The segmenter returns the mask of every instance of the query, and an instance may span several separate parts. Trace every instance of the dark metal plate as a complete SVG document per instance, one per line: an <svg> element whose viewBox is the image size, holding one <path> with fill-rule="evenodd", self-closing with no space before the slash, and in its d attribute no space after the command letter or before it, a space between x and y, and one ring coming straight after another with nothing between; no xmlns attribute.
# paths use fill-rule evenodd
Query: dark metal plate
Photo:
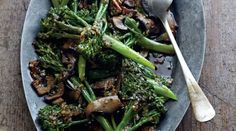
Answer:
<svg viewBox="0 0 236 131"><path fill-rule="evenodd" d="M196 79L198 80L200 76L202 66L204 57L205 45L205 24L203 11L202 4L202 0L175 0L173 4L175 16L179 25L177 41L188 65ZM36 59L36 55L32 46L32 43L39 29L39 20L46 15L48 10L50 6L49 0L31 0L26 16L22 35L21 48L21 69L23 85L26 99L30 113L37 129L40 130L40 126L37 122L37 115L38 111L41 107L45 105L42 98L38 97L37 95L31 87L31 83L32 79L29 72L28 67L28 61ZM172 90L177 94L178 98L177 102L167 102L168 111L166 115L159 125L157 130L168 131L172 131L176 129L183 117L186 111L189 106L189 102L187 90L184 78L180 66L175 58L175 67L172 75L174 79Z"/></svg>

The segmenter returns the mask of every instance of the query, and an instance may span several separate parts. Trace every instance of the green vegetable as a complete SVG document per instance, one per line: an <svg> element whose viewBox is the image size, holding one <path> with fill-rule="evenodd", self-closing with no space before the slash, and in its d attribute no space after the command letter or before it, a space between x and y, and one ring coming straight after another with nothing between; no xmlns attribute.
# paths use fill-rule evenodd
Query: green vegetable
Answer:
<svg viewBox="0 0 236 131"><path fill-rule="evenodd" d="M117 131L124 128L128 126L128 125L131 126L130 130L134 130L146 123L150 122L153 123L157 123L161 114L165 113L166 110L164 104L168 97L169 98L176 99L176 97L173 92L163 85L164 86L158 86L166 82L160 82L164 80L163 79L159 79L159 77L157 76L148 69L143 66L136 63L128 60L124 60L123 62L123 66L122 71L124 76L122 82L120 94L123 100L129 100L131 104L128 104L125 111L123 118L119 125L117 127ZM133 120L135 115L138 115L140 118L136 124L133 124L132 121Z"/></svg>
<svg viewBox="0 0 236 131"><path fill-rule="evenodd" d="M106 23L105 25L103 21L101 21L103 14L104 16L105 11L107 8L108 3L102 1L101 4L102 2L100 9L101 11L97 13L97 16L95 20L95 25L91 27L89 24L80 17L66 7L57 8L50 11L48 17L44 18L41 23L42 27L42 31L39 33L39 37L42 38L50 38L50 37L59 39L60 38L68 38L77 39L80 41L78 45L78 52L80 53L87 58L93 58L102 48L102 46L113 49L114 50L128 58L132 59L137 62L146 66L152 69L155 69L155 66L153 64L143 57L138 53L126 45L112 37L108 35L103 35L102 32L104 32L106 28ZM81 25L86 26L86 27L82 29L84 31L80 32L81 28L73 26L71 21L73 21L73 19L80 21ZM62 26L58 26L58 23L62 24L60 25ZM106 44L103 44L103 40L104 42ZM63 19L67 19L68 20L63 20ZM68 23L70 24L66 24L66 22ZM77 32L76 34L74 33Z"/></svg>
<svg viewBox="0 0 236 131"><path fill-rule="evenodd" d="M134 109L138 107L134 107L137 105L133 105L131 104L127 106L123 117L121 121L115 130L116 131L120 131L124 129L133 118L136 113L136 110L138 109Z"/></svg>
<svg viewBox="0 0 236 131"><path fill-rule="evenodd" d="M69 0L51 0L51 2L54 8L55 6L56 8L59 7L64 6L68 4Z"/></svg>
<svg viewBox="0 0 236 131"><path fill-rule="evenodd" d="M155 80L147 78L147 82L148 82L153 85L154 90L157 94L162 95L168 98L170 98L174 100L177 100L177 98L175 94L167 87L164 85L160 83L160 84L155 81Z"/></svg>
<svg viewBox="0 0 236 131"><path fill-rule="evenodd" d="M48 131L55 131L64 130L64 128L67 128L73 125L76 125L84 123L89 121L86 119L84 119L76 121L72 121L71 118L72 117L66 116L63 114L63 108L61 106L57 105L53 105L53 106L48 105L41 109L40 108L39 114L39 118L41 125L42 123L42 128ZM71 105L66 105L70 108L74 110L79 110L81 109L77 106Z"/></svg>
<svg viewBox="0 0 236 131"><path fill-rule="evenodd" d="M61 62L60 54L59 50L56 46L55 44L48 43L38 40L39 41L35 41L33 45L34 45L36 53L39 55L39 60L40 60L42 65L44 68L48 68L52 69L57 72L61 72L66 70L62 63Z"/></svg>
<svg viewBox="0 0 236 131"><path fill-rule="evenodd" d="M49 11L47 16L40 21L41 28L34 43L35 50L39 57L39 61L32 62L30 66L31 74L35 76L33 84L39 87L44 84L50 90L47 95L52 97L52 103L64 101L62 104L46 106L39 111L39 119L44 130L54 131L63 130L73 125L81 124L86 122L96 120L105 131L118 131L125 130L132 131L137 130L146 124L156 125L159 122L160 116L166 112L165 103L168 99L177 100L175 94L168 88L169 84L166 79L153 73L156 66L133 49L146 48L152 50L168 54L174 54L173 46L159 43L146 37L135 20L131 18L126 17L124 23L128 27L127 31L116 30L108 17L113 14L107 12L109 4L113 4L108 0L91 0L87 1L69 0L51 0L52 7ZM100 97L113 95L117 95L122 103L122 107L116 112L108 113L104 116L98 113L92 113L90 118L85 118L86 109L86 105L96 100L96 95ZM113 87L102 90L99 84L104 84ZM139 11L141 7L134 7L133 9ZM109 77L113 77L111 81L105 81ZM123 117L118 117L118 115L123 114ZM133 45L137 43L139 47ZM162 40L164 35L159 38ZM107 118L110 118L111 123Z"/></svg>
<svg viewBox="0 0 236 131"><path fill-rule="evenodd" d="M87 87L84 86L84 83L83 85L80 81L79 83L79 79L75 77L72 77L70 80L73 85L72 86L78 87L82 90L82 94L87 101L87 102L91 102L97 99L96 98L96 97L93 91L87 82L85 82L85 84ZM103 128L104 130L109 131L113 131L113 130L110 124L107 119L102 116L95 116L95 118Z"/></svg>
<svg viewBox="0 0 236 131"><path fill-rule="evenodd" d="M145 66L150 68L151 69L155 69L155 68L154 64L149 61L135 51L127 46L121 42L107 35L104 35L103 39L106 41L107 46L118 52L124 56L133 60Z"/></svg>
<svg viewBox="0 0 236 131"><path fill-rule="evenodd" d="M80 80L83 81L85 80L85 74L86 62L85 58L81 55L80 55L78 63L78 69L79 71L78 72Z"/></svg>
<svg viewBox="0 0 236 131"><path fill-rule="evenodd" d="M128 17L126 17L125 22L126 25L129 29L131 31L136 35L136 40L138 44L139 45L144 48L156 51L167 54L174 54L174 49L172 45L168 45L157 42L148 38L143 35L138 27L138 26L137 22L133 19Z"/></svg>

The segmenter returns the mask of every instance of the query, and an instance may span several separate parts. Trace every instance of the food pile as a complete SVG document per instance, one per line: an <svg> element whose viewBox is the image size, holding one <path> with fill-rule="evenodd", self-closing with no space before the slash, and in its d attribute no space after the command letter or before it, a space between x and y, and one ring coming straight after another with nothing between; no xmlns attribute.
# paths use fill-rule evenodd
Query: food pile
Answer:
<svg viewBox="0 0 236 131"><path fill-rule="evenodd" d="M169 55L174 55L174 50L159 20L148 15L143 8L141 0L51 0L52 5L46 17L41 19L40 24L40 30L33 44L39 59L30 62L29 65L30 72L33 79L32 86L39 96L43 96L48 105L39 110L38 117L43 129L50 131L81 129L86 130L97 130L116 131L127 130L131 131L136 130L153 130L166 111L164 104L170 99L174 100L178 99L170 89L171 79L158 75L153 72L156 68L154 64L148 60L149 55L155 53ZM176 33L177 25L172 14L169 10L169 16L168 21L174 34Z"/></svg>

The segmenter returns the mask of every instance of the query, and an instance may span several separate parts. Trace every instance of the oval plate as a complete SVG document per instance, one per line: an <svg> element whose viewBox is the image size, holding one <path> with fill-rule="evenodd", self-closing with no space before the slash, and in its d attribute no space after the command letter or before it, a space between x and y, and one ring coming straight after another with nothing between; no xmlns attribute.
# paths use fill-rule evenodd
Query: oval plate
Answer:
<svg viewBox="0 0 236 131"><path fill-rule="evenodd" d="M177 41L188 65L196 79L199 79L203 62L205 49L205 24L203 11L202 4L201 0L194 1L184 0L179 0L173 2L175 17L179 26L178 31ZM39 124L37 120L37 115L40 108L46 105L41 98L37 96L31 85L32 78L28 69L28 65L29 61L36 59L36 55L32 46L32 43L36 35L39 30L39 23L40 19L46 15L50 6L49 0L31 0L26 16L24 25L23 29L21 45L21 69L24 91L29 110L37 130L41 130ZM184 78L179 64L175 57L175 62L173 74L174 82L171 88L175 92L178 97L178 101L174 102L170 102L166 103L168 110L165 116L161 121L158 126L158 130L168 131L172 131L176 129L183 117L186 111L189 106L189 102L187 90Z"/></svg>

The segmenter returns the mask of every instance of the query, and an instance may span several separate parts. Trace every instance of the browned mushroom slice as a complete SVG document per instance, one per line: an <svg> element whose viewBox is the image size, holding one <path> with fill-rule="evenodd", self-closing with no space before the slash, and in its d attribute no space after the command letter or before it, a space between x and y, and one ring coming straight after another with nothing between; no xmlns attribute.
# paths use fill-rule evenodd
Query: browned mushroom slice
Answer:
<svg viewBox="0 0 236 131"><path fill-rule="evenodd" d="M172 12L170 11L169 10L167 20L169 24L172 31L173 32L175 32L177 27L178 27L177 23Z"/></svg>
<svg viewBox="0 0 236 131"><path fill-rule="evenodd" d="M61 98L58 98L52 101L54 102L51 103L59 105L63 103L64 101L64 99L60 97Z"/></svg>
<svg viewBox="0 0 236 131"><path fill-rule="evenodd" d="M124 25L123 21L125 17L126 16L121 15L120 16L116 16L112 17L113 24L116 25L114 26L121 30L127 30L128 28Z"/></svg>
<svg viewBox="0 0 236 131"><path fill-rule="evenodd" d="M86 116L89 116L91 113L95 112L110 113L111 113L115 111L121 107L122 107L122 104L119 98L117 97L119 96L110 96L108 97L104 97L94 101L88 104L88 106L86 108Z"/></svg>
<svg viewBox="0 0 236 131"><path fill-rule="evenodd" d="M76 62L76 59L72 53L68 53L62 52L62 63L67 64L72 64Z"/></svg>
<svg viewBox="0 0 236 131"><path fill-rule="evenodd" d="M36 60L32 60L34 61L30 61L29 64L30 73L33 79L41 79L42 76L45 75L44 71L40 69L39 65L40 63L40 61Z"/></svg>
<svg viewBox="0 0 236 131"><path fill-rule="evenodd" d="M32 86L34 87L37 92L39 96L41 96L45 94L49 93L53 86L55 82L54 78L51 76L47 76L46 79L46 84L42 82L44 81L40 80L35 80L32 82Z"/></svg>
<svg viewBox="0 0 236 131"><path fill-rule="evenodd" d="M96 82L94 85L94 89L99 89L108 90L114 88L116 80L115 78L108 78L106 79L105 79L101 81Z"/></svg>
<svg viewBox="0 0 236 131"><path fill-rule="evenodd" d="M156 26L155 22L151 19L146 17L144 14L138 13L137 12L136 17L140 22L142 26L144 26L145 29L147 34L151 33L156 34L160 32L160 29Z"/></svg>
<svg viewBox="0 0 236 131"><path fill-rule="evenodd" d="M64 94L64 84L62 82L60 83L54 87L55 89L54 90L50 90L50 91L49 95L44 98L49 101L56 99L60 97Z"/></svg>
<svg viewBox="0 0 236 131"><path fill-rule="evenodd" d="M65 42L64 42L62 46L62 49L67 50L72 50L76 51L77 46L76 42L72 41L73 40L69 40Z"/></svg>
<svg viewBox="0 0 236 131"><path fill-rule="evenodd" d="M63 51L62 54L62 63L67 65L67 69L71 71L72 70L73 70L75 66L76 60L75 56L71 53L68 53Z"/></svg>
<svg viewBox="0 0 236 131"><path fill-rule="evenodd" d="M79 101L80 99L81 94L81 90L78 88L74 90L71 90L67 92L68 94L69 99L73 100L74 101Z"/></svg>

